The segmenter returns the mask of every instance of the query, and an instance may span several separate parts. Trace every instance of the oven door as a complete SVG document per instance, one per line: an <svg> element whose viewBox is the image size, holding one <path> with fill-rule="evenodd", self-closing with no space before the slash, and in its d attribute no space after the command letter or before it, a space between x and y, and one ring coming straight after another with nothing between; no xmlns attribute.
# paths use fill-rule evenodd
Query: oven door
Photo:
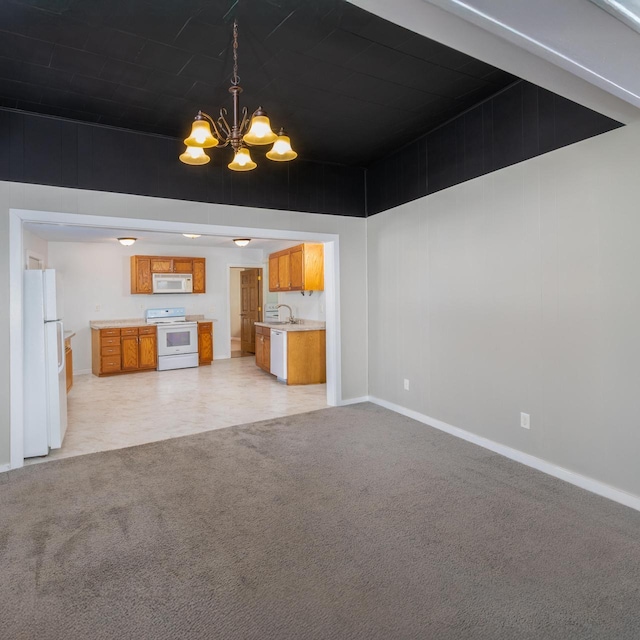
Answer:
<svg viewBox="0 0 640 640"><path fill-rule="evenodd" d="M197 323L183 323L185 324L163 325L159 325L157 334L158 344L158 356L162 356L189 353L197 353L198 346Z"/></svg>

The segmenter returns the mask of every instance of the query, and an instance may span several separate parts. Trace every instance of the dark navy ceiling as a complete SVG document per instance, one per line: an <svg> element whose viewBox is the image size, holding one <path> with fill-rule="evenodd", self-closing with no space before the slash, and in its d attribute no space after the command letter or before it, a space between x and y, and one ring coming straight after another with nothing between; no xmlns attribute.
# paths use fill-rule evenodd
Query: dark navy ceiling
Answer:
<svg viewBox="0 0 640 640"><path fill-rule="evenodd" d="M285 126L302 160L365 167L515 82L514 76L386 21L340 0L4 0L0 4L0 106L25 111L180 138L185 137L198 108L215 115L219 106L229 106L231 23L237 16L240 32L239 60L243 103L251 111L261 104L268 112L275 127Z"/></svg>

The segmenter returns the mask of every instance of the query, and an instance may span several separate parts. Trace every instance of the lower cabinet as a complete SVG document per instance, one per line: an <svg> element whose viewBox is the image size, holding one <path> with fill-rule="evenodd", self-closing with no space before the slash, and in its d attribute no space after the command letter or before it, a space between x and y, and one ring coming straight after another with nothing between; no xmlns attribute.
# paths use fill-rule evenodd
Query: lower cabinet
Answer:
<svg viewBox="0 0 640 640"><path fill-rule="evenodd" d="M287 385L317 384L326 382L326 330L312 330L310 331L286 331ZM271 331L270 327L256 326L256 365L265 371L271 374Z"/></svg>
<svg viewBox="0 0 640 640"><path fill-rule="evenodd" d="M65 341L65 358L66 380L66 390L68 394L73 385L73 360L71 344L71 339L67 338Z"/></svg>
<svg viewBox="0 0 640 640"><path fill-rule="evenodd" d="M142 326L104 329L92 329L92 374L99 376L148 370L153 370L157 368L157 332L155 326Z"/></svg>
<svg viewBox="0 0 640 640"><path fill-rule="evenodd" d="M269 327L256 326L256 365L268 373L270 373L270 359L271 355L270 343L271 331Z"/></svg>
<svg viewBox="0 0 640 640"><path fill-rule="evenodd" d="M198 322L198 343L199 365L211 365L213 358L213 326L212 322Z"/></svg>
<svg viewBox="0 0 640 640"><path fill-rule="evenodd" d="M287 385L317 384L326 382L326 330L315 330L313 331L287 331Z"/></svg>

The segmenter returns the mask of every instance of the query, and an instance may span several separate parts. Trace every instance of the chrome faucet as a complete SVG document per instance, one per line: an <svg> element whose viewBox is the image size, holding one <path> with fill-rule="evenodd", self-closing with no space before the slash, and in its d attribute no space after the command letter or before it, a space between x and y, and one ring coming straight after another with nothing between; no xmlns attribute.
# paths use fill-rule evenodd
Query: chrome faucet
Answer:
<svg viewBox="0 0 640 640"><path fill-rule="evenodd" d="M295 318L294 318L292 310L290 306L286 304L279 304L275 306L277 307L275 308L286 307L289 311L289 317L287 321L287 322L292 324L295 323Z"/></svg>

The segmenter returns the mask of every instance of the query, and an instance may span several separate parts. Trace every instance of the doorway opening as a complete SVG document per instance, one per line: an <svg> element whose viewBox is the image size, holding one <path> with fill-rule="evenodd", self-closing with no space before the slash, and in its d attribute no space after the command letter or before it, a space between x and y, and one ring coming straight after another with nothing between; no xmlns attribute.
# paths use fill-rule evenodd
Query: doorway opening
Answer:
<svg viewBox="0 0 640 640"><path fill-rule="evenodd" d="M230 358L254 356L256 351L255 334L255 323L263 320L263 268L247 267L229 267L229 299L230 321Z"/></svg>
<svg viewBox="0 0 640 640"><path fill-rule="evenodd" d="M341 373L339 289L338 236L333 234L247 227L234 227L193 223L187 226L182 222L43 211L11 209L9 217L10 251L10 300L10 405L11 447L9 468L18 468L24 466L24 444L23 435L24 417L23 344L23 271L26 267L23 236L24 223L54 224L82 231L99 231L111 238L116 230L121 235L134 232L168 233L180 236L185 231L204 234L212 238L230 238L247 235L267 241L323 242L325 246L325 292L327 303L327 383L318 399L323 406L334 406L341 402ZM305 412L311 409L307 387L294 388L274 387L282 394L274 394L271 380L265 378L249 358L221 360L220 366L228 367L224 375L217 366L213 377L217 383L243 378L249 370L268 386L263 395L265 399L272 399L274 417L299 411L292 408L289 396L295 394ZM218 424L215 428L263 419L268 416L263 407L254 407L255 393L254 385L248 385L253 394L250 401L245 398L235 401L234 410L220 416L230 420L229 424ZM213 395L211 407L202 407L204 414L196 422L210 425L212 414L219 410L219 403ZM206 377L207 372L212 377L213 367L199 367L185 371L197 375L202 374L204 388L210 390ZM238 406L256 411L256 416L236 415ZM193 386L187 385L188 393L183 394L193 408ZM221 332L228 331L227 314L220 318ZM174 414L175 405L171 404L171 409L158 414ZM266 269L265 261L255 261L253 267L260 265ZM234 364L240 365L242 372L235 371ZM130 396L129 383L122 378ZM115 425L110 418L108 426L113 429ZM248 267L241 263L227 266ZM157 410L157 404L152 400L152 409ZM159 383L166 383L158 375ZM154 440L161 439L154 432Z"/></svg>

